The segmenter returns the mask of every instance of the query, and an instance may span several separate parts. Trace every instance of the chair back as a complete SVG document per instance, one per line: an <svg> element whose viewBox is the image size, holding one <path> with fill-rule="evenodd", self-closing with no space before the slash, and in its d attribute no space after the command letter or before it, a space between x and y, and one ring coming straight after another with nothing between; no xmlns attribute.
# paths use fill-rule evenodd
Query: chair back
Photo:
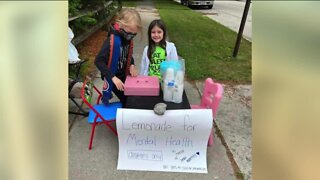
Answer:
<svg viewBox="0 0 320 180"><path fill-rule="evenodd" d="M81 97L84 103L91 109L96 113L98 114L98 113L93 107L92 102L92 98L95 92L99 95L98 96L96 104L100 104L99 103L102 97L102 94L97 88L92 81L93 80L89 77L86 77L86 78L83 83L83 85L81 91Z"/></svg>
<svg viewBox="0 0 320 180"><path fill-rule="evenodd" d="M201 101L200 106L205 108L212 109L213 116L215 119L217 112L223 93L223 88L221 84L217 83L214 82L211 78L207 78L205 81L205 83L202 97Z"/></svg>
<svg viewBox="0 0 320 180"><path fill-rule="evenodd" d="M92 130L89 145L89 151L92 147L92 144L96 125L102 124L102 123L107 125L114 134L117 135L117 131L114 127L110 125L110 123L115 121L116 120L116 116L117 108L121 108L122 107L120 102L116 102L107 104L107 105L103 104L99 104L100 101L103 95L102 94L97 88L92 81L90 77L86 77L83 84L81 91L81 97L83 101L90 109L88 119L88 123L92 125ZM95 97L94 92L98 93L97 101L95 104L91 104Z"/></svg>

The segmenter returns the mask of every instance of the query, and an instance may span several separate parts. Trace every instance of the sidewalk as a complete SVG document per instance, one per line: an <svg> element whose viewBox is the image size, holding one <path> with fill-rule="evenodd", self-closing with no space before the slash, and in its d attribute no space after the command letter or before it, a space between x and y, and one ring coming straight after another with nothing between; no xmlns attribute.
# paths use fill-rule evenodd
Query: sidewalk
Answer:
<svg viewBox="0 0 320 180"><path fill-rule="evenodd" d="M82 180L95 179L191 179L221 179L223 180L236 179L234 170L226 152L227 150L215 133L215 142L214 146L208 148L207 156L208 170L208 174L175 173L163 172L129 171L117 170L118 144L117 139L107 127L103 126L97 126L92 151L87 150L91 131L91 127L87 122L87 118L80 116L74 116L69 113L69 119L74 120L73 125L69 132L69 179ZM250 104L246 105L242 102L244 98L242 96L244 88L240 87L236 89L232 87L225 86L225 93L218 112L216 123L228 146L234 157L241 171L246 174L246 179L251 179L251 112ZM143 27L143 33L138 35L135 39L134 56L137 67L140 68L141 55L144 47L147 43L147 29L150 22L154 19L159 18L158 12L150 2L145 1L136 8L142 17ZM196 104L200 102L200 96L199 92L202 92L203 86L203 82L197 82L193 84L189 82L185 82L185 87L186 93L191 104ZM98 86L102 87L102 81L98 76L95 81ZM248 91L250 98L251 96L250 91Z"/></svg>

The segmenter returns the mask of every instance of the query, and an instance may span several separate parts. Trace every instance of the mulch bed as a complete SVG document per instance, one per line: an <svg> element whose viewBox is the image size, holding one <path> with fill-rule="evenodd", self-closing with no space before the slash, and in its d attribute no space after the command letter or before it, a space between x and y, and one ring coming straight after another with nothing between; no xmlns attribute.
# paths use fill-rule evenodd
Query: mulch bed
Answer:
<svg viewBox="0 0 320 180"><path fill-rule="evenodd" d="M98 30L93 34L77 46L78 51L81 59L89 60L86 62L84 67L83 67L81 72L84 76L89 75L89 76L94 75L97 73L97 70L94 64L95 57L96 57L100 50L107 36L107 32L103 30L99 29L101 30Z"/></svg>

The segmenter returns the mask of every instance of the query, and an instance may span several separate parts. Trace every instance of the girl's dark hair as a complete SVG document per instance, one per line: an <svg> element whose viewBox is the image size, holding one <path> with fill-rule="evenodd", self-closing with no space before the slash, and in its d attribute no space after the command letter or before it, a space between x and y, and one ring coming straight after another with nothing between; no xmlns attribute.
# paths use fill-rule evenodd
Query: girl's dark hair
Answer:
<svg viewBox="0 0 320 180"><path fill-rule="evenodd" d="M152 55L155 50L156 46L155 42L152 40L151 35L151 30L156 26L163 30L163 39L159 42L159 46L165 50L166 50L166 27L163 21L159 19L156 19L151 22L148 28L148 50L147 55L150 60L152 56Z"/></svg>

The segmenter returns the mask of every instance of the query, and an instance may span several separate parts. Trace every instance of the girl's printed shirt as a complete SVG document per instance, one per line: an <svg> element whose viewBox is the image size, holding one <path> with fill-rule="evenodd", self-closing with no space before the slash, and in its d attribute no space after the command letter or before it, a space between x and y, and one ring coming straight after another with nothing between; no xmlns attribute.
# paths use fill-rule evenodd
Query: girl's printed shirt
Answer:
<svg viewBox="0 0 320 180"><path fill-rule="evenodd" d="M150 61L149 68L149 76L156 76L161 80L160 66L161 62L165 61L166 57L165 49L162 48L158 46L157 45Z"/></svg>
<svg viewBox="0 0 320 180"><path fill-rule="evenodd" d="M150 67L150 63L151 63L147 55L148 47L147 45L144 49L141 61L140 70L140 75L148 76L150 71L149 69ZM176 47L175 47L174 43L170 42L166 42L166 47L165 51L166 56L161 59L172 60L179 60L177 53ZM159 65L161 63L160 61ZM160 55L161 57L161 52Z"/></svg>

